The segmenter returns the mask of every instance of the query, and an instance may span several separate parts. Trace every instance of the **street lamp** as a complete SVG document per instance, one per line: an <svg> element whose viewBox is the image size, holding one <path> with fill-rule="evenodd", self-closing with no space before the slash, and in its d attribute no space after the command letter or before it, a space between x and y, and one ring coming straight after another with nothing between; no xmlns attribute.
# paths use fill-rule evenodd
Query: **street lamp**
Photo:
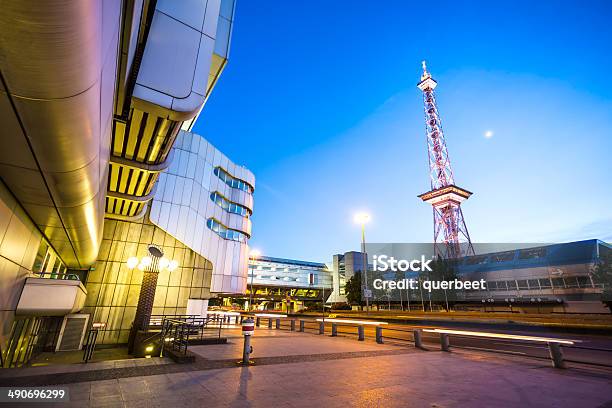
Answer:
<svg viewBox="0 0 612 408"><path fill-rule="evenodd" d="M132 270L136 267L144 272L135 316L129 340L129 352L132 353L134 349L134 343L139 331L146 331L148 328L154 301L159 271L166 270L171 272L179 266L177 260L170 260L164 257L164 253L160 247L155 245L148 245L148 255L141 258L135 257L130 257L126 262L128 269Z"/></svg>
<svg viewBox="0 0 612 408"><path fill-rule="evenodd" d="M365 225L370 219L370 215L364 212L360 212L354 215L354 221L361 225L361 238L363 266L364 280L364 293L366 300L366 313L370 314L369 313L369 294L367 274L367 260L365 238Z"/></svg>
<svg viewBox="0 0 612 408"><path fill-rule="evenodd" d="M253 295L253 280L255 272L252 268L251 273L250 291L249 302L249 308L252 309ZM257 260L260 255L261 257L261 253L260 251L256 249L252 249L249 253L249 259L256 260Z"/></svg>

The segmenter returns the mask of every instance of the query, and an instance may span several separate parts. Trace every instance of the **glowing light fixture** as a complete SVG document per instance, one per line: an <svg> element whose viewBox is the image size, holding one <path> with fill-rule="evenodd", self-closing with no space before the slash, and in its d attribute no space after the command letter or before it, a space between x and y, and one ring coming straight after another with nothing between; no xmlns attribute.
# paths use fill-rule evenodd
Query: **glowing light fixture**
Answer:
<svg viewBox="0 0 612 408"><path fill-rule="evenodd" d="M388 324L387 322L369 321L357 320L345 319L341 319L329 318L324 320L327 321L325 322L340 323L350 324L363 325L384 325ZM323 319L318 318L316 321L323 321Z"/></svg>
<svg viewBox="0 0 612 408"><path fill-rule="evenodd" d="M148 267L152 263L152 259L150 257L146 256L142 258L140 262L144 267Z"/></svg>
<svg viewBox="0 0 612 408"><path fill-rule="evenodd" d="M127 261L127 265L129 269L132 269L139 265L139 259L136 257L130 257Z"/></svg>
<svg viewBox="0 0 612 408"><path fill-rule="evenodd" d="M363 224L367 223L370 219L370 215L368 213L364 212L359 212L354 215L354 222L359 224Z"/></svg>
<svg viewBox="0 0 612 408"><path fill-rule="evenodd" d="M581 342L578 340L567 340L555 338L540 337L520 335L513 335L500 333L467 331L439 329L423 329L424 332L437 333L451 334L475 337L480 337L504 339L522 340L542 342L550 343L551 342L569 345L572 345L577 342Z"/></svg>
<svg viewBox="0 0 612 408"><path fill-rule="evenodd" d="M164 269L168 267L170 263L170 259L169 261L166 257L161 257L159 261L159 267L160 269Z"/></svg>
<svg viewBox="0 0 612 408"><path fill-rule="evenodd" d="M128 268L131 269L137 268L142 271L145 271L148 267L152 265L153 261L151 257L146 256L141 259L137 257L130 257L126 262ZM178 262L175 260L170 260L164 257L160 257L158 264L159 271L166 270L171 271L175 270L178 266Z"/></svg>

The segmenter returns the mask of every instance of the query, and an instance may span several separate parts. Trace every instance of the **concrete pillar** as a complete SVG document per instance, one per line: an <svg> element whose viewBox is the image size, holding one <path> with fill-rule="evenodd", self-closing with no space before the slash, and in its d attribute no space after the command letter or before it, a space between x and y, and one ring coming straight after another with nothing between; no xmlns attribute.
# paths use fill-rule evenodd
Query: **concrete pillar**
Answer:
<svg viewBox="0 0 612 408"><path fill-rule="evenodd" d="M441 350L449 352L450 350L450 342L449 335L446 333L440 333L440 336Z"/></svg>
<svg viewBox="0 0 612 408"><path fill-rule="evenodd" d="M304 332L305 326L305 322L304 320L300 320L299 330L300 332Z"/></svg>
<svg viewBox="0 0 612 408"><path fill-rule="evenodd" d="M320 322L319 323L319 334L324 334L324 328L325 326L323 321L322 321Z"/></svg>
<svg viewBox="0 0 612 408"><path fill-rule="evenodd" d="M272 318L268 318L268 328L271 329L272 327Z"/></svg>
<svg viewBox="0 0 612 408"><path fill-rule="evenodd" d="M416 349L417 348L423 348L422 337L422 330L420 329L416 329L414 330L413 331L413 336Z"/></svg>
<svg viewBox="0 0 612 408"><path fill-rule="evenodd" d="M383 344L383 333L382 328L381 326L377 326L376 329L376 342L379 344Z"/></svg>
<svg viewBox="0 0 612 408"><path fill-rule="evenodd" d="M358 340L360 341L364 341L365 339L364 327L363 325L359 325L358 328Z"/></svg>
<svg viewBox="0 0 612 408"><path fill-rule="evenodd" d="M333 337L337 336L337 323L332 323L332 332L331 336Z"/></svg>
<svg viewBox="0 0 612 408"><path fill-rule="evenodd" d="M295 320L291 320L290 323L290 329L291 331L295 331Z"/></svg>
<svg viewBox="0 0 612 408"><path fill-rule="evenodd" d="M281 325L281 320L282 319L278 318L276 320L276 326L275 324L276 329L280 329Z"/></svg>
<svg viewBox="0 0 612 408"><path fill-rule="evenodd" d="M549 352L554 368L567 368L563 358L563 355L560 344L555 342L550 342L546 344L548 344Z"/></svg>

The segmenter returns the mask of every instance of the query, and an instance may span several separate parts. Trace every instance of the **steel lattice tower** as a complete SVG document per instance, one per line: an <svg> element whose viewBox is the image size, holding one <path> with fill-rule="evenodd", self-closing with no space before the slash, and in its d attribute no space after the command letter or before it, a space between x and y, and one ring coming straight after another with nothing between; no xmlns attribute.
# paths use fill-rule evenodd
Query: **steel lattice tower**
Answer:
<svg viewBox="0 0 612 408"><path fill-rule="evenodd" d="M431 191L417 196L433 206L435 254L444 258L456 258L468 255L473 255L474 251L460 205L465 200L470 197L472 193L455 185L454 178L435 97L434 90L438 84L427 70L425 61L422 62L423 73L417 86L423 92L427 140L431 185Z"/></svg>

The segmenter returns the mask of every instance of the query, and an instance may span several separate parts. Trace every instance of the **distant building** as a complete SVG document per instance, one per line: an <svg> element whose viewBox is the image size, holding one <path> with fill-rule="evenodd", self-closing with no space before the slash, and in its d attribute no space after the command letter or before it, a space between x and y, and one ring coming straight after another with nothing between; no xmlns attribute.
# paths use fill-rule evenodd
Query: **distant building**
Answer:
<svg viewBox="0 0 612 408"><path fill-rule="evenodd" d="M347 281L357 273L361 273L364 269L364 266L367 262L362 252L352 251L342 254L337 254L333 256L332 266L333 280L333 290L332 294L328 300L328 303L342 303L346 302L346 297L345 286Z"/></svg>
<svg viewBox="0 0 612 408"><path fill-rule="evenodd" d="M267 310L298 311L326 300L332 293L332 274L325 264L289 259L261 256L256 259L250 259L249 262L246 294L238 297L224 298L226 305L233 304L246 309L250 308L249 302L252 296L252 303L257 310Z"/></svg>
<svg viewBox="0 0 612 408"><path fill-rule="evenodd" d="M601 301L601 285L594 281L592 275L593 266L605 252L612 251L612 246L600 240L592 239L588 240L477 255L463 258L458 267L458 276L464 280L472 280L485 279L487 283L487 291L467 291L462 301L467 304L475 303L493 310L497 309L506 310L511 306L521 309L538 309L557 312L571 312L604 313L608 312Z"/></svg>

